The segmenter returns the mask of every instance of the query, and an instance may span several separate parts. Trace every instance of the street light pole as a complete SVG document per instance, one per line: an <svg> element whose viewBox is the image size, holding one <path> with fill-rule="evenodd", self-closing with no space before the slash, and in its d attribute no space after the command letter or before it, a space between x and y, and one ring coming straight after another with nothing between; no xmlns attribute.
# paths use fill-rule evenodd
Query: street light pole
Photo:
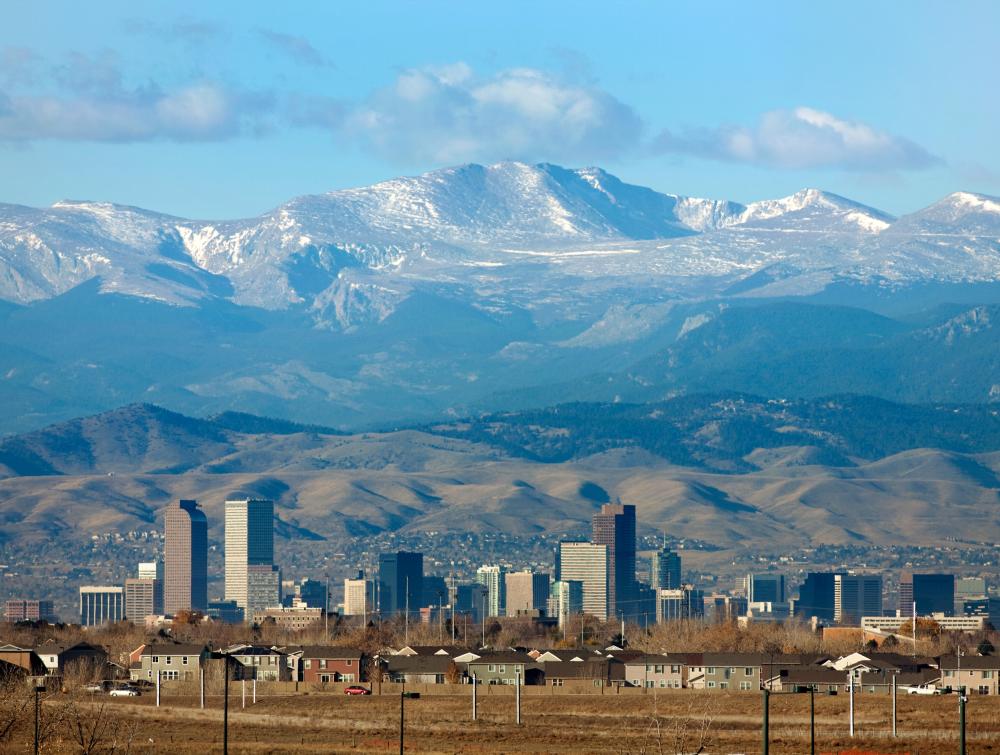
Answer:
<svg viewBox="0 0 1000 755"><path fill-rule="evenodd" d="M36 680L34 687L34 703L35 707L34 728L34 751L35 755L38 755L40 746L40 734L39 723L40 711L39 694L41 689L43 688L40 683Z"/></svg>
<svg viewBox="0 0 1000 755"><path fill-rule="evenodd" d="M769 691L766 687L762 689L763 701L763 712L762 735L762 751L763 755L768 755L769 751Z"/></svg>
<svg viewBox="0 0 1000 755"><path fill-rule="evenodd" d="M815 685L810 685L809 692L810 690L810 755L815 755Z"/></svg>
<svg viewBox="0 0 1000 755"><path fill-rule="evenodd" d="M405 692L401 692L400 697L400 724L399 747L399 751L400 755L403 755L404 751L404 710Z"/></svg>

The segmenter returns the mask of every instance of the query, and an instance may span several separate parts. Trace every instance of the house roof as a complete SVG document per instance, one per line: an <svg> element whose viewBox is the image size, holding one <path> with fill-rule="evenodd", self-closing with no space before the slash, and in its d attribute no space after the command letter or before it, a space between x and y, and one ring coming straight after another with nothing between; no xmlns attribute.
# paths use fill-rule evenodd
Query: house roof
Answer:
<svg viewBox="0 0 1000 755"><path fill-rule="evenodd" d="M449 657L453 657L465 654L474 650L468 647L453 645L407 645L392 654L397 655L418 655L422 656L439 655L444 655Z"/></svg>
<svg viewBox="0 0 1000 755"><path fill-rule="evenodd" d="M592 661L577 662L569 661L552 661L544 663L544 671L547 679L555 678L572 679L601 679L606 680L610 678L610 669L612 665L619 666L619 664L613 663L607 659Z"/></svg>
<svg viewBox="0 0 1000 755"><path fill-rule="evenodd" d="M534 659L526 653L512 651L508 652L485 653L477 659L468 662L468 665L477 665L501 663L535 663Z"/></svg>
<svg viewBox="0 0 1000 755"><path fill-rule="evenodd" d="M996 656L989 656L967 655L961 655L961 667L963 670L968 669L982 670L1000 669L1000 657ZM941 656L938 660L938 665L940 669L956 670L958 666L957 660L955 655Z"/></svg>
<svg viewBox="0 0 1000 755"><path fill-rule="evenodd" d="M262 646L246 645L248 646L237 646L226 651L227 654L235 656L259 656L282 655L286 655L285 653L270 647Z"/></svg>
<svg viewBox="0 0 1000 755"><path fill-rule="evenodd" d="M301 658L338 659L354 659L362 657L365 652L357 648L335 646L313 645L306 646L291 646L281 649L287 654L301 654Z"/></svg>
<svg viewBox="0 0 1000 755"><path fill-rule="evenodd" d="M782 668L776 667L773 674L767 675L772 679L779 679L782 684L847 684L848 675L846 671L841 671L819 666L807 666L805 667Z"/></svg>
<svg viewBox="0 0 1000 755"><path fill-rule="evenodd" d="M616 653L616 658L628 666L635 665L683 665L684 658L681 656L671 656L663 654L642 654L623 659L618 657Z"/></svg>
<svg viewBox="0 0 1000 755"><path fill-rule="evenodd" d="M182 656L199 655L205 650L205 646L193 643L165 643L148 645L142 650L141 656Z"/></svg>

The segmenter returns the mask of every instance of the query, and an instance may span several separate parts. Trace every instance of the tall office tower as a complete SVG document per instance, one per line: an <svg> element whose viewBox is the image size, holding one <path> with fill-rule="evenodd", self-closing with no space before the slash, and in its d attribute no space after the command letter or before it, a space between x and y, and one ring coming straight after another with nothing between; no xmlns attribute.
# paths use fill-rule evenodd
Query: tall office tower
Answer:
<svg viewBox="0 0 1000 755"><path fill-rule="evenodd" d="M205 611L208 605L207 586L207 518L195 500L182 500L169 504L165 510L164 519L164 612L171 615L183 610Z"/></svg>
<svg viewBox="0 0 1000 755"><path fill-rule="evenodd" d="M503 616L505 608L505 571L503 567L496 565L485 565L476 570L476 581L487 588L487 616L496 617Z"/></svg>
<svg viewBox="0 0 1000 755"><path fill-rule="evenodd" d="M559 558L561 581L578 581L582 583L582 608L583 612L594 616L603 621L609 620L609 558L607 545L584 542L570 542L564 541L559 544L560 549Z"/></svg>
<svg viewBox="0 0 1000 755"><path fill-rule="evenodd" d="M780 575L764 573L762 574L748 574L745 579L745 590L748 603L786 603L785 577Z"/></svg>
<svg viewBox="0 0 1000 755"><path fill-rule="evenodd" d="M299 581L293 588L295 596L299 599L299 603L311 608L322 608L327 611L329 598L328 594L327 583L322 581L306 578Z"/></svg>
<svg viewBox="0 0 1000 755"><path fill-rule="evenodd" d="M146 616L163 614L163 583L160 579L136 578L130 578L125 580L125 617L134 623L142 624Z"/></svg>
<svg viewBox="0 0 1000 755"><path fill-rule="evenodd" d="M800 588L799 597L795 604L795 615L807 619L815 617L821 620L833 621L834 617L835 605L835 572L823 573L811 572L806 575L806 580Z"/></svg>
<svg viewBox="0 0 1000 755"><path fill-rule="evenodd" d="M552 609L558 620L558 626L563 629L572 615L583 613L583 583L578 580L560 580L552 583L552 592L551 597Z"/></svg>
<svg viewBox="0 0 1000 755"><path fill-rule="evenodd" d="M5 620L12 623L23 621L45 621L49 623L57 623L58 618L55 614L52 601L48 600L20 599L8 599L5 604Z"/></svg>
<svg viewBox="0 0 1000 755"><path fill-rule="evenodd" d="M140 562L138 565L138 579L157 579L162 582L164 578L163 561L156 561L154 562Z"/></svg>
<svg viewBox="0 0 1000 755"><path fill-rule="evenodd" d="M988 599L988 592L985 579L977 577L964 577L955 579L954 615L959 616L966 615L965 608L966 601L975 602L980 602Z"/></svg>
<svg viewBox="0 0 1000 755"><path fill-rule="evenodd" d="M599 513L592 517L592 543L606 546L608 554L608 616L634 618L638 609L637 601L636 566L636 514L634 505L604 504Z"/></svg>
<svg viewBox="0 0 1000 755"><path fill-rule="evenodd" d="M882 577L878 575L856 575L834 574L834 621L841 624L859 625L863 616L881 616L883 611L882 588Z"/></svg>
<svg viewBox="0 0 1000 755"><path fill-rule="evenodd" d="M506 595L505 610L507 616L516 616L519 612L546 611L549 595L549 575L545 573L536 573L527 570L525 571L509 573L505 575L505 589Z"/></svg>
<svg viewBox="0 0 1000 755"><path fill-rule="evenodd" d="M272 501L241 496L235 496L225 501L225 599L234 601L245 610L249 620L253 612L248 603L249 566L271 566L274 562L274 505ZM260 608L274 607L274 603Z"/></svg>
<svg viewBox="0 0 1000 755"><path fill-rule="evenodd" d="M395 553L384 553L379 555L379 570L377 586L377 595L378 609L383 618L409 610L411 615L418 615L423 592L423 553L399 551Z"/></svg>
<svg viewBox="0 0 1000 755"><path fill-rule="evenodd" d="M108 623L118 622L124 619L123 588L116 586L81 586L79 590L80 596L80 625L86 627L97 626Z"/></svg>
<svg viewBox="0 0 1000 755"><path fill-rule="evenodd" d="M680 555L664 547L660 550L653 553L651 557L651 585L654 590L663 589L678 589L682 586L681 577L682 564Z"/></svg>
<svg viewBox="0 0 1000 755"><path fill-rule="evenodd" d="M953 614L955 602L955 579L953 574L915 574L911 572L903 572L900 577L899 594L897 606L901 615L908 616L913 613L913 604L916 603L916 613L921 616L926 616L934 613Z"/></svg>
<svg viewBox="0 0 1000 755"><path fill-rule="evenodd" d="M344 579L344 615L351 616L359 615L366 616L374 612L374 584L372 580L366 579L363 572L359 572L356 579Z"/></svg>
<svg viewBox="0 0 1000 755"><path fill-rule="evenodd" d="M244 608L247 621L254 621L254 613L281 606L281 573L278 566L271 564L255 564L247 566L247 588Z"/></svg>

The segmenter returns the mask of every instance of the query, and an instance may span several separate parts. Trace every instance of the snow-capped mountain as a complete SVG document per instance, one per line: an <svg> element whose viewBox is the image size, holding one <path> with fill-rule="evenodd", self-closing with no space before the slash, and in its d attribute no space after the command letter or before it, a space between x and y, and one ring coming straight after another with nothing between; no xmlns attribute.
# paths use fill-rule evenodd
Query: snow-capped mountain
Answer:
<svg viewBox="0 0 1000 755"><path fill-rule="evenodd" d="M994 280L1000 277L1000 199L961 192L898 220L883 212L830 193L808 188L788 197L747 204L666 194L623 182L599 168L576 169L508 162L489 166L465 165L359 188L296 198L262 216L242 220L192 221L131 207L93 202L59 202L45 209L0 205L0 299L21 303L53 297L97 276L103 290L188 305L211 296L269 309L304 306L321 325L342 326L384 319L420 282L466 283L478 292L544 290L546 276L627 281L645 278L645 285L716 277L724 285L780 266L787 293L812 291L835 279L877 277L900 281L939 278L950 280Z"/></svg>

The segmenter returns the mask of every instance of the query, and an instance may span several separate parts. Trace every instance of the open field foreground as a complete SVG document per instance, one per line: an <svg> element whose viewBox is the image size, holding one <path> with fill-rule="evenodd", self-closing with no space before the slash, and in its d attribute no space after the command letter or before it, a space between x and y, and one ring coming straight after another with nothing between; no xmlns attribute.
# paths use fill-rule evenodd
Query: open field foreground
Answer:
<svg viewBox="0 0 1000 755"><path fill-rule="evenodd" d="M471 688L460 694L427 694L405 701L405 750L416 753L590 753L761 753L762 699L757 693L631 690L628 694L554 694L550 688L525 688L522 697L522 724L516 727L513 689L480 689L478 722L471 721ZM260 698L241 710L241 691L236 687L230 697L230 748L233 753L293 752L308 753L399 752L400 696L392 692L363 698L325 693ZM222 751L222 713L220 697L211 698L205 710L199 710L197 697L169 697L158 710L152 694L136 699L98 698L84 704L88 728L107 724L102 738L91 751L79 745L66 725L51 730L42 752L134 752L207 753ZM898 739L889 737L891 700L882 694L857 697L857 732L853 740L848 733L848 697L816 696L816 753L932 754L958 751L958 698L900 696L898 702ZM809 695L776 695L771 698L770 753L809 753ZM968 753L1000 753L1000 698L972 696L968 708ZM32 721L23 721L3 752L30 752L32 742ZM62 701L57 697L43 704L42 717L57 715Z"/></svg>

